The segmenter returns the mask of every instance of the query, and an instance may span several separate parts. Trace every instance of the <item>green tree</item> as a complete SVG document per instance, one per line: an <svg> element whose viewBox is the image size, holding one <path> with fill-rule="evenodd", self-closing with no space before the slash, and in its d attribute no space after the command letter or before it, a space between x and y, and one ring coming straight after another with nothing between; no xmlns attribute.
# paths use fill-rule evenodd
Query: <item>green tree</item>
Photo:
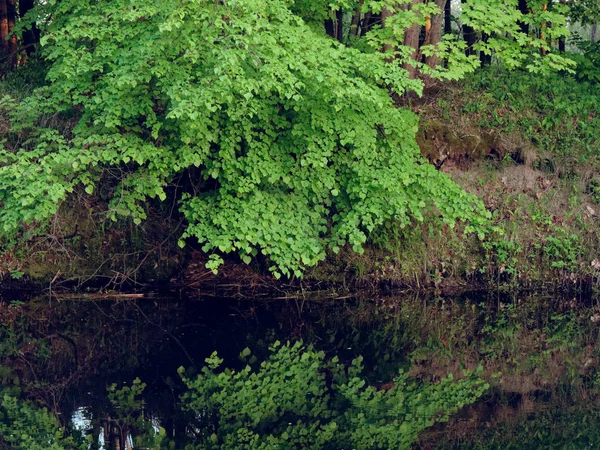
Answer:
<svg viewBox="0 0 600 450"><path fill-rule="evenodd" d="M5 390L0 395L0 445L4 448L9 448L19 450L85 450L89 446L80 439L64 436L64 431L59 427L57 419L45 409L41 409L27 402L22 401L16 396Z"/></svg>
<svg viewBox="0 0 600 450"><path fill-rule="evenodd" d="M91 194L99 180L119 170L109 216L129 215L137 224L146 217L143 204L147 198L166 198L165 188L181 173L196 174L191 188L181 197L181 208L189 224L182 238L198 238L206 252L239 253L245 262L261 253L271 258L273 272L289 274L324 259L327 248L335 251L348 243L359 252L369 233L393 219L400 227L423 218L427 209L448 224L462 218L476 225L483 222L483 206L421 159L414 137L418 123L414 113L396 108L388 94L418 88L417 80L408 80L403 69L386 62L386 55L343 46L310 28L280 0L236 0L220 4L204 1L151 1L140 4L125 0L107 2L64 0L39 11L54 18L42 30L43 55L53 64L48 74L49 85L18 105L5 98L4 103L12 113L14 130L24 130L30 139L15 151L3 150L0 171L0 224L6 233L19 233L23 224L42 224L56 213L57 205L81 185ZM67 133L43 125L41 118L47 113L77 114L77 125ZM213 254L212 269L221 259Z"/></svg>
<svg viewBox="0 0 600 450"><path fill-rule="evenodd" d="M50 64L46 86L19 103L6 96L1 103L11 119L11 130L22 137L17 146L0 151L0 228L14 240L44 226L67 197L82 189L90 196L101 181L113 187L108 218L129 217L137 224L146 218L145 203L152 198L164 199L175 190L188 226L181 239L195 238L212 257L207 267L217 269L224 254L235 252L246 262L261 254L268 258L275 276L297 274L346 244L360 252L369 235L392 221L402 228L428 217L439 223L467 222L466 231L482 232L486 214L481 204L424 161L415 142L418 118L410 111L396 108L390 95L422 90L423 83L412 76L419 71L432 77L457 79L480 64L476 55L464 55L464 40L451 36L433 44L406 43L407 33L419 30L432 16L441 13L441 3L400 0L343 1L231 0L222 3L204 0L97 1L63 0L40 5L27 17L41 26L42 55ZM467 0L462 6L461 21L490 38L473 44L474 49L487 54L493 51L506 66L541 71L568 67L568 59L549 51L548 40L564 34L564 17L559 10L545 11L531 7L531 13L522 14L516 2ZM534 28L552 22L545 39L519 29L521 21ZM49 126L48 115L74 118L61 128ZM170 189L182 174L190 182L181 189ZM336 40L325 34L325 20L334 27Z"/></svg>

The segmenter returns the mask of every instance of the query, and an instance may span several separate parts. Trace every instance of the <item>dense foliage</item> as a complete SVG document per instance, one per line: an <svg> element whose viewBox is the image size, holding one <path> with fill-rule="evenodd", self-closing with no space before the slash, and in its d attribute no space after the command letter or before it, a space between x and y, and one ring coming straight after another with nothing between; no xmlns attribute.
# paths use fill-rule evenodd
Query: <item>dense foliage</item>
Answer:
<svg viewBox="0 0 600 450"><path fill-rule="evenodd" d="M577 39L578 46L581 53L576 53L571 55L571 58L577 63L576 74L578 81L594 83L595 84L600 82L600 44L597 42L588 41L588 40Z"/></svg>
<svg viewBox="0 0 600 450"><path fill-rule="evenodd" d="M304 347L301 343L282 345L276 343L269 358L255 371L248 366L239 372L215 370L222 362L215 353L209 358L201 376L185 379L188 389L182 400L183 407L194 414L190 424L197 432L188 436L180 448L190 449L257 449L280 448L333 449L344 448L369 449L409 449L421 432L437 422L447 421L450 415L465 405L476 401L490 386L472 374L457 382L450 376L435 384L424 384L409 380L403 372L395 379L391 388L378 390L360 377L361 358L346 367L336 359L326 361L323 353ZM5 443L11 448L27 450L75 450L89 447L82 439L65 438L54 415L6 393L0 403L0 444ZM165 437L163 429L155 430L152 421L144 418L143 402L140 397L146 385L136 379L132 385L117 389L115 384L108 387L108 396L114 412L111 421L117 424L123 436L132 441L136 447L156 450L176 447ZM247 357L251 351L245 350L242 354Z"/></svg>
<svg viewBox="0 0 600 450"><path fill-rule="evenodd" d="M467 230L482 233L485 214L482 204L423 161L414 140L418 120L412 112L396 108L391 98L422 89L422 82L414 78L415 68L434 77L457 78L478 65L477 52L494 55L510 68L524 66L535 71L569 67L569 60L548 50L550 41L565 35L565 8L519 10L517 2L465 2L460 20L480 35L466 53L464 40L455 35L418 45L419 59L405 42L407 33L441 11L435 2L382 1L330 3L276 0L186 1L64 1L41 4L27 14L25 23L35 20L41 30L41 55L50 65L46 86L19 102L6 95L1 103L10 119L11 142L0 154L0 226L7 242L30 236L47 224L68 197L93 194L101 184L110 203L103 218L130 217L137 225L147 217L147 200L177 200L188 225L179 243L194 237L211 256L208 267L214 270L221 264L223 254L235 252L247 263L259 255L266 256L275 275L300 275L303 268L323 260L327 252L349 245L359 252L371 233L391 222L402 228L426 217L453 225L458 219L468 222ZM355 11L363 28L343 29L343 9ZM330 39L319 24L336 16L338 39ZM523 22L532 30L546 28L543 35L522 31ZM379 17L378 23L368 24L367 17Z"/></svg>
<svg viewBox="0 0 600 450"><path fill-rule="evenodd" d="M42 41L46 58L53 63L47 77L51 84L18 105L5 98L4 103L12 113L14 130L24 129L31 136L19 149L2 151L3 166L0 170L0 223L5 233L17 232L23 224L42 223L56 213L58 204L82 184L89 195L103 177L116 176L109 216L130 215L137 224L146 217L144 201L149 198L166 199L165 189L182 173L191 180L180 200L188 225L183 237L197 237L206 252L238 252L246 263L260 253L269 256L275 272L287 274L323 259L328 248L335 251L349 242L359 252L369 233L391 219L406 227L412 219L422 220L425 209L435 206L445 221L465 220L481 224L482 206L421 159L414 139L417 123L414 113L394 107L388 89L402 94L408 81L401 67L388 64L380 52L367 53L342 46L310 28L280 0L247 1L239 0L218 5L203 1L99 2L70 0L49 6L54 19L47 24ZM44 115L59 112L80 117L71 133L44 126ZM215 268L222 259L214 254L210 267Z"/></svg>
<svg viewBox="0 0 600 450"><path fill-rule="evenodd" d="M573 167L573 162L596 165L600 162L600 155L597 150L600 140L600 118L598 114L600 107L600 90L597 85L586 82L577 83L572 77L557 75L539 78L523 72L509 73L505 71L487 70L469 78L465 84L465 91L472 94L462 96L462 102L458 102L451 107L468 114L476 120L478 125L485 129L495 130L508 134L517 132L529 139L539 149L540 154L551 158L554 171L559 165L564 172ZM485 91L485 95L476 98L473 93Z"/></svg>
<svg viewBox="0 0 600 450"><path fill-rule="evenodd" d="M598 427L598 409L590 405L580 405L573 407L566 398L561 405L546 405L538 411L528 416L527 420L519 420L515 416L513 420L492 429L478 430L467 438L458 439L454 442L442 444L439 448L445 450L453 449L470 450L518 450L524 448L537 448L575 450L593 447L600 437L600 431Z"/></svg>
<svg viewBox="0 0 600 450"><path fill-rule="evenodd" d="M70 437L65 438L63 430L59 428L57 419L45 409L41 409L34 405L23 401L13 394L5 390L0 401L0 447L24 450L82 450L88 448L87 444Z"/></svg>

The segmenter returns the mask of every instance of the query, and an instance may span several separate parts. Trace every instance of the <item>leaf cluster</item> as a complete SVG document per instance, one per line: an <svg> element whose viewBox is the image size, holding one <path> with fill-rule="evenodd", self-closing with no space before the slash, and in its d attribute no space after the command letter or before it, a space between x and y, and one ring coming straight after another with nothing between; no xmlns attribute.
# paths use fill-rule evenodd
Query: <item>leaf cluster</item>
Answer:
<svg viewBox="0 0 600 450"><path fill-rule="evenodd" d="M24 450L81 450L89 448L87 444L73 437L65 437L63 431L59 426L56 417L48 412L20 399L15 394L4 389L0 403L0 440L15 449Z"/></svg>

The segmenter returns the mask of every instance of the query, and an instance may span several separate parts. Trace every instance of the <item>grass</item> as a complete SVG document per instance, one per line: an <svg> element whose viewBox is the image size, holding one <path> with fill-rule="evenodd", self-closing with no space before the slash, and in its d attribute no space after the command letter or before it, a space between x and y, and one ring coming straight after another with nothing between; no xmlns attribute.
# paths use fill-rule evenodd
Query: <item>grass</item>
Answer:
<svg viewBox="0 0 600 450"><path fill-rule="evenodd" d="M484 241L462 234L460 230L434 229L426 223L398 232L382 231L371 239L372 245L361 261L361 274L395 277L403 283L416 287L442 288L452 281L464 287L470 284L513 287L556 285L570 289L581 289L597 278L597 271L591 264L600 254L600 230L596 222L599 215L600 155L600 87L558 74L547 77L521 72L509 72L491 68L477 73L460 84L447 84L433 97L425 97L413 107L421 116L421 125L418 140L424 155L468 191L480 197L492 215L493 230ZM338 257L332 264L344 264ZM359 257L352 257L354 266Z"/></svg>

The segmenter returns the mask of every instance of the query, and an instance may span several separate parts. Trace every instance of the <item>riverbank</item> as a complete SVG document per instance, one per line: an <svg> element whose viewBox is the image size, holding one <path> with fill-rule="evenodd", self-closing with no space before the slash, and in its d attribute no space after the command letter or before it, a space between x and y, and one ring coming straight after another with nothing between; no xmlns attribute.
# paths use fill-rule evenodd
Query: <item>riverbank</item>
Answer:
<svg viewBox="0 0 600 450"><path fill-rule="evenodd" d="M461 85L442 84L409 105L420 116L420 130L417 137L423 155L467 191L482 199L491 215L489 231L484 238L464 232L464 224L453 228L435 225L427 219L402 228L392 223L371 233L362 254L345 247L316 266L307 268L301 279L276 280L269 271L270 261L259 256L248 265L236 256L227 257L216 275L205 267L209 257L189 239L185 248L177 246L184 222L177 210L175 191L165 201L153 200L147 203L147 220L136 226L130 218L108 223L104 217L110 208L101 185L92 196L77 192L63 204L43 235L12 244L2 257L2 274L5 279L20 279L38 286L73 290L122 288L139 289L172 283L191 292L214 292L220 295L256 296L261 295L285 297L302 290L333 290L336 294L363 289L385 293L394 290L429 291L448 296L468 289L553 289L572 292L588 292L596 287L600 268L600 230L597 219L600 213L600 158L596 149L600 142L600 121L594 105L600 104L600 92L595 87L558 75L538 79L535 75L494 70L478 72Z"/></svg>

